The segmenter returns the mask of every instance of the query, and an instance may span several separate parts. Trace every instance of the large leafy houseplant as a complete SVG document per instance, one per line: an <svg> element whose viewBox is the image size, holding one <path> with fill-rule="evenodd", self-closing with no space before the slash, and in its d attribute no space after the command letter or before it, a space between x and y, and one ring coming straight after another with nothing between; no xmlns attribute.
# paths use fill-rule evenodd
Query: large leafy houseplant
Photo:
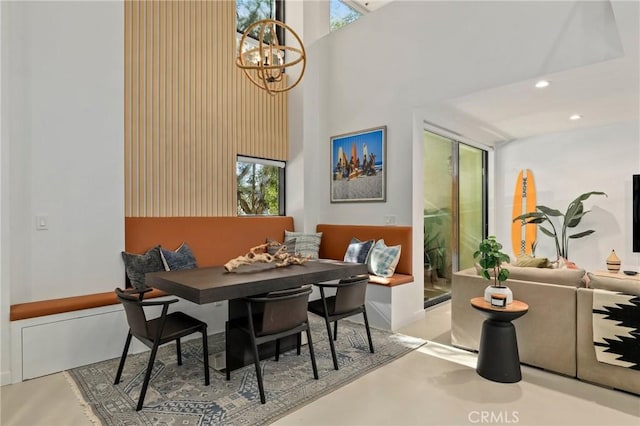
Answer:
<svg viewBox="0 0 640 426"><path fill-rule="evenodd" d="M568 254L569 240L582 238L596 232L593 230L588 230L572 234L570 230L576 227L590 210L584 210L583 200L584 201L593 195L602 195L607 196L604 192L598 191L592 191L580 195L569 204L564 214L557 210L541 205L536 206L536 211L523 214L513 219L513 222L521 221L522 225L532 224L536 224L544 234L554 239L558 258L563 258L568 259ZM551 218L562 218L559 228L557 228ZM541 225L545 222L549 224L550 228Z"/></svg>
<svg viewBox="0 0 640 426"><path fill-rule="evenodd" d="M479 264L482 269L481 273L484 278L493 282L493 287L503 287L502 283L509 277L509 270L501 266L502 262L509 262L510 260L509 256L501 251L503 247L502 244L497 241L495 236L489 236L489 237L480 242L478 249L473 255L474 259L479 257Z"/></svg>

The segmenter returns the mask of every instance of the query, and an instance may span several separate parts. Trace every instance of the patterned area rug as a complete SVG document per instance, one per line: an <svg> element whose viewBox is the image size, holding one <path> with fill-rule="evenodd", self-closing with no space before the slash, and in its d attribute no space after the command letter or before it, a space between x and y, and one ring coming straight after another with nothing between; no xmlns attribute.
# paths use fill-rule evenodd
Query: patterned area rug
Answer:
<svg viewBox="0 0 640 426"><path fill-rule="evenodd" d="M293 350L281 355L278 363L270 359L261 362L266 395L266 404L261 404L253 364L232 372L230 381L226 381L224 374L212 369L210 386L204 386L201 345L201 339L197 338L182 344L183 365L178 367L174 344L169 344L159 349L143 409L137 413L135 409L150 352L131 355L127 358L120 385L113 385L119 359L113 359L73 369L67 372L88 406L103 425L259 425L268 424L296 409L404 355L425 343L422 339L371 329L375 353L369 353L365 327L349 321L340 321L336 346L340 370L334 371L324 322L314 315L310 315L315 354L318 366L319 380L314 380L307 345L303 345L300 357ZM210 366L215 354L224 350L224 334L217 334L209 337Z"/></svg>

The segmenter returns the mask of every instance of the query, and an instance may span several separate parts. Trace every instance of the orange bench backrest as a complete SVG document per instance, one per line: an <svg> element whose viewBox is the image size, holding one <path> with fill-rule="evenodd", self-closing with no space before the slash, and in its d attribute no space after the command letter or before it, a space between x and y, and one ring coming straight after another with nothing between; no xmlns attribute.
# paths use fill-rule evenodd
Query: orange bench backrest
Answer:
<svg viewBox="0 0 640 426"><path fill-rule="evenodd" d="M231 217L125 217L125 252L142 254L157 244L168 250L175 250L185 241L194 254L199 267L223 265L231 259L244 254L252 247L265 243L267 238L283 242L285 230L293 231L294 227L293 218L286 216L261 216Z"/></svg>
<svg viewBox="0 0 640 426"><path fill-rule="evenodd" d="M355 237L362 241L383 239L387 246L401 245L401 255L397 266L395 272L401 274L412 275L412 227L408 226L388 226L366 225L346 225L318 224L316 228L316 232L323 232L319 253L319 258L342 260L349 244L352 238Z"/></svg>

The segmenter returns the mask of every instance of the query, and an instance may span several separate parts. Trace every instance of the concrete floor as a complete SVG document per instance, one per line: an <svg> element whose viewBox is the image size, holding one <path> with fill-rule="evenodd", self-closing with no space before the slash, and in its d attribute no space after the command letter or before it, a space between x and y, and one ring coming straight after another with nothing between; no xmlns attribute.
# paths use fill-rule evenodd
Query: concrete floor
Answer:
<svg viewBox="0 0 640 426"><path fill-rule="evenodd" d="M431 341L427 345L327 395L276 421L275 425L437 425L496 424L545 425L640 425L640 397L600 387L562 376L523 366L523 381L512 384L494 383L481 378L474 371L476 355L449 347L450 303L446 302L427 310L424 319L411 324L399 331L404 334L423 338ZM94 424L62 373L59 373L0 388L1 407L0 422L3 426L74 426Z"/></svg>

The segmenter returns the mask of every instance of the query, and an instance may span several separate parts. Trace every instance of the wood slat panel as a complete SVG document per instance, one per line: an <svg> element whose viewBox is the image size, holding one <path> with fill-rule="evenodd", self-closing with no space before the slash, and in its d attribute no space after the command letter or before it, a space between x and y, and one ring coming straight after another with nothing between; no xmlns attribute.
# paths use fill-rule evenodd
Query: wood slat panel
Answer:
<svg viewBox="0 0 640 426"><path fill-rule="evenodd" d="M235 1L125 1L125 148L125 215L130 217L153 216L236 216L236 190L235 163L237 154L282 160L288 160L287 93L271 96L251 83L235 65L236 40L235 33Z"/></svg>

